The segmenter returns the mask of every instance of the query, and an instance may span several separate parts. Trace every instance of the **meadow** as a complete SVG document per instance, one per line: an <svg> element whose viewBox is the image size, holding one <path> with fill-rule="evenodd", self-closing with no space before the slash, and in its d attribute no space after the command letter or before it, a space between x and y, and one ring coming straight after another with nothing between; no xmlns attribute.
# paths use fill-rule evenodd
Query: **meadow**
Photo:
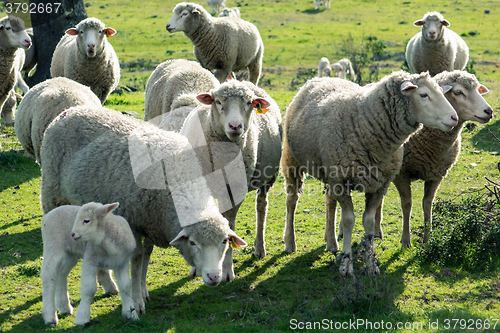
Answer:
<svg viewBox="0 0 500 333"><path fill-rule="evenodd" d="M500 273L498 256L479 260L473 255L475 243L463 244L465 237L457 240L460 249L443 258L437 250L431 257L425 255L447 236L445 232L435 232L439 238L426 249L418 235L423 225L422 200L423 182L413 182L412 248L401 251L399 242L402 229L399 196L393 184L389 189L384 204L384 240L376 242L376 252L381 264L380 276L366 276L357 262L354 276L341 278L333 253L325 252L324 229L325 214L323 185L315 179L307 178L304 193L299 200L296 219L297 253L285 254L282 239L286 211L284 182L281 174L271 190L266 234L267 256L261 260L252 256L255 233L255 193L248 193L237 218L236 230L250 245L234 251L235 281L212 288L205 286L200 278L188 279L189 267L175 248L155 248L148 273L147 284L151 299L146 305L146 314L137 322L128 322L121 317L120 295L105 296L99 288L91 308L91 326L86 328L75 327L74 316L63 317L56 328L46 328L41 315L42 306L40 270L42 264L41 211L39 202L41 173L38 164L24 152L12 128L0 126L0 332L56 331L129 332L277 332L314 328L320 331L343 329L353 331L480 331L485 330L500 331ZM303 83L314 75L320 58L326 56L333 62L345 57L347 49L363 50L371 39L383 42L384 47L378 60L369 59L369 64L378 65L378 73L365 68L363 74L364 84L372 77L381 77L403 67L405 44L419 29L412 24L430 10L440 11L451 24L450 28L463 37L470 49L471 69L490 92L485 98L495 110L494 117L488 124L468 126L464 129L461 156L440 187L436 202L435 223L445 225L447 221L492 220L497 225L497 200L484 186L490 183L484 177L500 183L499 160L500 144L489 132L500 138L500 84L498 67L500 31L500 1L430 1L346 0L332 1L330 10L314 11L313 0L226 0L229 7L239 6L243 17L259 28L265 47L261 85L277 102L284 118L288 105ZM121 61L121 94L112 94L105 105L111 109L137 112L140 119L144 113L144 88L152 71L158 63L172 58L194 59L192 43L181 33L169 34L165 28L176 2L144 0L98 0L86 2L88 16L95 16L119 32L110 40ZM361 217L364 207L362 194L353 194L356 219L353 241L359 242L363 235ZM80 265L69 276L70 297L75 310L79 303Z"/></svg>

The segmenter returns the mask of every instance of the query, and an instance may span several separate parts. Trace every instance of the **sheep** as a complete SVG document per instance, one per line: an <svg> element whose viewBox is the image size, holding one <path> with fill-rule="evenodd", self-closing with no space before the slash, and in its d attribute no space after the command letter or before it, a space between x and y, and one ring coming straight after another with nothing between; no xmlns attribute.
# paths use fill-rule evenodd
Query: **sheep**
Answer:
<svg viewBox="0 0 500 333"><path fill-rule="evenodd" d="M119 203L104 205L93 201L82 206L76 206L68 205L57 207L44 216L42 223L43 253L44 259L41 272L42 284L42 315L46 325L54 326L58 324L58 318L56 310L56 304L61 314L73 314L73 309L70 303L67 287L67 277L73 267L77 264L78 260L83 258L81 277L81 300L77 311L75 320L76 324L82 326L88 324L90 320L90 305L97 289L96 276L98 268L112 269L117 280L122 302L122 315L126 318L133 320L139 320L131 295L132 293L129 272L129 260L135 249L136 242L128 223L123 217L110 213L118 207Z"/></svg>
<svg viewBox="0 0 500 333"><path fill-rule="evenodd" d="M257 86L261 72L264 46L258 30L253 24L238 18L223 17L219 18L212 18L208 12L199 5L192 3L183 2L176 5L173 10L174 14L167 23L166 28L171 34L181 30L190 39L194 46L194 53L201 66L211 71L215 71L214 74L221 83L226 81L233 71L236 72L243 69L248 68L249 72L249 80Z"/></svg>
<svg viewBox="0 0 500 333"><path fill-rule="evenodd" d="M340 203L342 211L341 222L344 231L343 252L340 256L340 275L352 275L351 246L354 217L351 190L365 192L366 207L363 217L366 270L367 274L379 274L379 269L373 254L373 238L376 234L375 225L375 215L392 180L399 170L402 162L403 153L402 144L422 123L450 131L458 122L456 112L444 97L441 89L428 73L410 75L401 71L387 76L380 81L365 87L337 78L315 78L308 81L299 91L287 109L282 164L287 194L287 213L284 234L285 252L296 252L294 225L294 215L299 195L302 191L305 174L309 174L328 185L326 238L328 250L336 252L338 248L335 232L336 203Z"/></svg>
<svg viewBox="0 0 500 333"><path fill-rule="evenodd" d="M230 8L228 7L224 7L219 13L219 17L232 17L241 18L241 14L239 8L237 7Z"/></svg>
<svg viewBox="0 0 500 333"><path fill-rule="evenodd" d="M314 6L315 10L320 10L321 4L323 4L325 10L330 8L330 0L314 0Z"/></svg>
<svg viewBox="0 0 500 333"><path fill-rule="evenodd" d="M324 57L323 56L320 60L318 70L318 77L322 77L325 76L329 77L331 74L332 69L329 62L328 58Z"/></svg>
<svg viewBox="0 0 500 333"><path fill-rule="evenodd" d="M414 22L414 26L422 26L421 31L411 38L407 46L405 55L407 63L411 72L416 73L427 71L433 76L443 71L463 70L467 64L469 53L467 45L460 36L448 28L450 24L439 12L429 12L424 15L423 19Z"/></svg>
<svg viewBox="0 0 500 333"><path fill-rule="evenodd" d="M90 89L90 88L65 77L57 77L40 83L35 86L25 95L18 108L17 117L15 124L15 131L19 141L27 153L35 157L36 161L40 164L40 150L44 133L49 124L61 113L68 108L86 104L98 107L101 103L99 99Z"/></svg>
<svg viewBox="0 0 500 333"><path fill-rule="evenodd" d="M350 60L346 58L340 60L338 60L340 61L331 65L332 69L336 74L338 78L346 79L346 73L349 73L352 81L356 81L356 76L352 66L352 64Z"/></svg>
<svg viewBox="0 0 500 333"><path fill-rule="evenodd" d="M169 130L175 130L179 131L188 113L197 106L202 104L195 98L198 94L209 91L219 85L219 82L212 73L200 66L198 62L180 59L168 60L157 67L151 75L146 86L145 97L145 115L144 120L153 122L158 125L163 119L167 125L162 129Z"/></svg>
<svg viewBox="0 0 500 333"><path fill-rule="evenodd" d="M19 80L23 82L20 71L24 62L24 50L30 48L32 43L30 38L24 29L24 22L19 18L12 16L7 16L0 19L0 64L2 64L0 67L0 109L5 120L5 125L12 126L13 120L12 105L3 110L4 103L10 98L9 104L12 104L13 95L11 93Z"/></svg>
<svg viewBox="0 0 500 333"><path fill-rule="evenodd" d="M440 184L459 157L461 142L461 131L467 121L476 121L480 123L487 123L492 117L492 109L481 95L487 93L488 89L478 81L474 75L466 72L456 70L451 72L445 71L433 77L440 86L449 86L453 87L444 95L458 113L459 121L452 131L446 132L431 127L425 126L410 137L404 145L404 154L403 163L400 171L393 181L400 195L403 220L403 231L401 239L402 248L411 247L410 236L410 219L412 206L411 183L419 178L425 182L424 196L422 202L424 213L424 232L423 241L426 242L429 238L432 227L432 204ZM376 221L380 226L380 218Z"/></svg>
<svg viewBox="0 0 500 333"><path fill-rule="evenodd" d="M17 100L22 98L21 97L20 95L14 92L14 90L11 90L0 112L1 115L4 120L5 127L6 126L14 126L14 116L17 104Z"/></svg>
<svg viewBox="0 0 500 333"><path fill-rule="evenodd" d="M197 97L204 105L193 110L186 119L180 133L188 138L191 144L196 147L204 146L209 144L211 151L211 162L204 163L209 166L208 172L213 172L211 165L224 164L216 158L230 161L233 155L241 154L246 171L246 175L238 176L233 172L225 178L231 178L237 182L243 182L244 193L236 194L234 189L236 185L230 183L234 203L222 204L229 200L225 187L219 192L211 186L212 192L217 199L225 217L229 220L230 227L234 230L235 226L236 215L247 191L257 190L256 205L256 236L254 244L255 248L254 255L263 258L266 254L264 237L268 202L268 191L275 182L279 168L279 163L281 156L282 127L279 107L276 103L265 91L246 81L230 80L211 90L210 93L201 94ZM224 259L223 269L224 279L232 281L234 277L231 248ZM264 114L254 114L254 109L269 108L268 112ZM230 142L236 146L230 154ZM202 130L204 134L200 144L200 134ZM235 165L236 157L230 164ZM221 150L217 156L217 148Z"/></svg>
<svg viewBox="0 0 500 333"><path fill-rule="evenodd" d="M210 13L212 14L219 13L224 7L225 9L225 1L227 0L208 0L207 3L210 7Z"/></svg>
<svg viewBox="0 0 500 333"><path fill-rule="evenodd" d="M127 220L134 234L137 246L131 260L132 292L138 314L145 313L144 301L150 299L146 287L146 274L150 255L154 245L161 247L173 246L179 248L186 261L200 273L206 286L217 286L222 279L222 262L230 242L234 246L246 246L246 242L230 229L228 221L220 214L203 177L200 164L188 140L177 133L164 131L153 125L102 107L81 106L68 109L59 115L46 130L43 139L41 153L42 170L41 199L42 211L46 213L61 205L81 205L89 201L112 202L121 202L116 212Z"/></svg>
<svg viewBox="0 0 500 333"><path fill-rule="evenodd" d="M89 87L98 97L103 105L108 96L118 85L120 77L120 68L118 58L112 46L106 39L112 37L116 32L115 28L105 27L103 22L96 18L88 18L78 23L75 28L68 29L57 45L53 55L50 70L52 77L67 77Z"/></svg>
<svg viewBox="0 0 500 333"><path fill-rule="evenodd" d="M23 77L24 80L26 80L31 70L36 66L37 62L36 50L34 40L34 36L33 29L29 27L26 31L32 42L32 44L30 48L26 50L24 50L25 56L25 58L24 63L22 68L22 72L24 72Z"/></svg>

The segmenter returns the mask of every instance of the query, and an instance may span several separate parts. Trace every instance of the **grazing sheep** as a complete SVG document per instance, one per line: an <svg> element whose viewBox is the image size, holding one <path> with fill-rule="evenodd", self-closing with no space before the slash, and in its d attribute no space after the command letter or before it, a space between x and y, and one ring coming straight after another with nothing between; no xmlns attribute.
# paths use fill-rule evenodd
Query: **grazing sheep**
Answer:
<svg viewBox="0 0 500 333"><path fill-rule="evenodd" d="M226 7L222 9L219 14L219 17L232 17L241 18L241 14L239 9L238 7L234 7L230 8L228 7Z"/></svg>
<svg viewBox="0 0 500 333"><path fill-rule="evenodd" d="M212 14L219 13L224 7L225 9L225 1L227 0L208 0L207 3L210 7L210 13Z"/></svg>
<svg viewBox="0 0 500 333"><path fill-rule="evenodd" d="M6 16L0 19L0 108L5 121L5 125L9 126L13 125L12 101L14 97L11 92L14 88L17 82L22 82L27 87L22 78L21 71L24 61L24 49L29 49L32 43L30 38L24 29L24 23L20 18ZM5 109L2 108L9 97L10 106Z"/></svg>
<svg viewBox="0 0 500 333"><path fill-rule="evenodd" d="M57 45L52 59L50 71L52 77L66 77L91 88L103 105L108 96L118 85L120 77L120 70L118 58L112 46L107 40L117 32L111 27L106 28L103 22L96 18L88 18L83 20L74 28L68 29Z"/></svg>
<svg viewBox="0 0 500 333"><path fill-rule="evenodd" d="M197 147L209 144L211 151L211 163L204 163L208 165L214 164L214 169L218 169L217 164L224 166L223 162L216 159L220 156L234 165L235 163L227 146L236 145L234 155L241 154L246 172L246 180L232 174L226 178L238 178L235 182L243 182L244 194L238 199L232 184L231 189L234 201L234 206L230 203L221 210L229 222L230 227L234 230L237 213L247 191L257 190L256 207L257 220L256 222L255 257L264 257L266 254L264 237L268 202L267 198L269 190L276 180L281 154L282 129L280 111L278 105L265 91L246 81L229 80L208 93L199 95L198 99L205 105L198 107L190 113L181 130L181 134L186 136L192 145ZM225 257L223 269L224 279L230 281L234 279L234 275L231 248ZM220 208L226 199L227 189L223 188L222 193L214 194L218 190L211 187L213 195L217 198ZM259 102L261 107L270 109L264 114L255 114L255 108L259 109ZM204 139L200 145L200 131L204 132ZM217 155L217 147L221 147L222 152ZM206 172L213 172L218 171L211 168Z"/></svg>
<svg viewBox="0 0 500 333"><path fill-rule="evenodd" d="M25 95L18 108L15 126L16 135L26 152L35 157L36 161L40 164L40 150L44 133L49 124L61 113L68 108L85 104L97 107L100 106L100 101L90 88L65 77L57 77L40 83L35 86Z"/></svg>
<svg viewBox="0 0 500 333"><path fill-rule="evenodd" d="M375 217L388 187L400 168L403 156L402 146L409 135L419 128L422 123L450 131L457 122L457 115L437 84L427 73L411 75L404 72L396 72L367 87L361 87L347 81L335 78L316 78L308 81L299 91L288 108L285 123L285 138L282 163L287 193L287 213L284 237L286 252L296 252L294 217L299 195L303 191L304 174L308 173L328 185L327 210L327 249L335 252L338 248L335 233L336 202L340 203L342 210L341 222L344 231L343 252L340 258L340 275L352 274L351 250L352 232L355 222L351 197L352 190L365 192L366 206L363 218L365 233L364 243L367 249L365 259L367 274L380 273L373 255L373 238L376 234Z"/></svg>
<svg viewBox="0 0 500 333"><path fill-rule="evenodd" d="M320 60L318 70L318 77L322 77L325 76L329 77L331 74L332 69L330 65L329 61L326 57L322 57Z"/></svg>
<svg viewBox="0 0 500 333"><path fill-rule="evenodd" d="M14 92L14 90L11 90L1 110L0 111L1 116L4 120L5 127L6 126L14 126L14 115L16 110L17 102L18 99L21 99L21 96Z"/></svg>
<svg viewBox="0 0 500 333"><path fill-rule="evenodd" d="M433 76L443 71L463 70L467 64L469 51L467 45L460 36L448 28L450 24L439 12L427 12L422 19L414 22L414 25L422 27L421 31L411 38L406 49L405 57L411 72L416 73L427 71Z"/></svg>
<svg viewBox="0 0 500 333"><path fill-rule="evenodd" d="M70 303L67 287L67 277L71 270L77 263L79 259L83 258L81 278L81 300L76 315L75 321L77 325L84 325L90 322L90 305L97 289L96 276L98 268L112 269L117 280L122 302L122 314L126 319L139 320L134 304L129 273L129 260L135 249L136 242L128 223L123 217L114 215L111 212L118 207L118 203L104 205L93 202L81 206L61 206L49 212L42 220L43 253L44 259L41 272L42 282L42 296L43 304L42 315L46 325L54 326L58 324L56 306L62 314L72 314L73 309Z"/></svg>
<svg viewBox="0 0 500 333"><path fill-rule="evenodd" d="M356 81L356 76L352 66L351 60L345 58L340 60L338 60L340 61L331 65L333 71L336 73L337 77L341 78L342 79L346 79L346 73L349 73L352 81Z"/></svg>
<svg viewBox="0 0 500 333"><path fill-rule="evenodd" d="M230 242L243 247L247 244L230 229L228 222L219 212L202 173L200 164L192 147L185 138L177 133L164 131L155 126L105 108L81 106L68 109L57 117L46 130L41 149L42 174L41 197L42 210L46 213L58 206L67 204L80 205L90 201L121 202L116 212L128 221L135 237L137 246L131 260L132 290L137 312L145 313L144 301L149 299L145 281L149 257L154 245L161 247L176 246L188 263L199 271L206 285L217 286L222 279L222 262Z"/></svg>
<svg viewBox="0 0 500 333"><path fill-rule="evenodd" d="M403 232L401 240L402 248L411 247L410 236L410 220L412 205L411 182L420 179L426 182L422 204L424 212L424 243L428 240L432 226L432 204L440 184L458 158L461 144L461 131L467 121L476 121L480 123L487 123L492 117L492 109L481 95L489 91L484 85L480 84L474 75L459 70L451 72L443 72L433 77L440 86L449 86L453 87L445 95L458 114L459 121L452 131L446 132L431 127L425 126L410 137L404 145L404 154L403 163L400 171L393 181L400 195L403 218ZM380 219L376 220L380 225Z"/></svg>
<svg viewBox="0 0 500 333"><path fill-rule="evenodd" d="M193 42L196 59L200 62L201 66L211 71L215 70L214 74L221 83L226 81L231 74L248 67L249 73L249 81L257 85L260 77L264 47L259 31L253 24L238 18L230 18L226 17L214 18L202 7L194 3L183 2L176 5L173 10L174 14L168 22L165 28L171 33L182 31Z"/></svg>
<svg viewBox="0 0 500 333"><path fill-rule="evenodd" d="M218 81L211 72L201 67L198 62L180 59L174 59L162 63L154 70L150 77L146 86L145 97L145 121L151 121L158 126L163 119L167 125L161 128L167 130L175 130L179 131L185 119L190 111L201 104L196 97L198 94L209 91L219 85Z"/></svg>
<svg viewBox="0 0 500 333"><path fill-rule="evenodd" d="M314 0L314 6L315 10L320 10L321 4L323 4L325 10L330 8L330 0Z"/></svg>

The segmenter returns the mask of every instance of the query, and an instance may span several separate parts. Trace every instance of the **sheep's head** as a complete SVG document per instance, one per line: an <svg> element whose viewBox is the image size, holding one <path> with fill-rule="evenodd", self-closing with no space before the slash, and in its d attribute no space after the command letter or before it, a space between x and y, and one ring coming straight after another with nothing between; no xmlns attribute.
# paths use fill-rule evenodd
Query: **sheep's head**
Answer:
<svg viewBox="0 0 500 333"><path fill-rule="evenodd" d="M104 205L99 203L91 202L82 206L79 210L74 223L71 233L72 238L76 241L89 241L100 244L104 238L104 232L99 230L104 226L101 224L105 223L105 216L110 213L119 206L119 203L115 203Z"/></svg>
<svg viewBox="0 0 500 333"><path fill-rule="evenodd" d="M180 31L184 31L187 35L192 31L198 27L201 18L207 18L211 17L209 13L201 6L195 3L187 3L183 2L176 5L173 11L173 15L167 23L166 28L170 33L174 33Z"/></svg>
<svg viewBox="0 0 500 333"><path fill-rule="evenodd" d="M424 15L423 19L414 22L414 26L421 26L422 28L421 32L424 39L432 41L439 40L441 39L445 29L450 26L450 23L446 20L444 18L440 13L436 12L429 12Z"/></svg>
<svg viewBox="0 0 500 333"><path fill-rule="evenodd" d="M66 30L66 34L70 35L77 36L77 46L80 53L85 55L90 58L93 58L98 55L101 54L105 46L106 41L105 37L112 37L117 32L113 28L107 27L97 18L87 18L79 23L76 27Z"/></svg>
<svg viewBox="0 0 500 333"><path fill-rule="evenodd" d="M25 30L24 22L19 18L12 16L8 16L0 19L0 48L5 49L15 49L20 48L25 49L29 49L32 43L31 39Z"/></svg>
<svg viewBox="0 0 500 333"><path fill-rule="evenodd" d="M247 243L229 228L229 223L222 215L218 214L210 219L184 227L181 231L170 243L170 245L177 247L181 252L188 263L192 266L196 267L196 271L202 276L204 283L208 286L216 286L221 282L223 274L222 265L229 246L236 247L246 246ZM194 274L193 270L190 275Z"/></svg>
<svg viewBox="0 0 500 333"><path fill-rule="evenodd" d="M260 109L269 107L270 103L264 98L256 96L247 84L235 80L231 80L222 84L208 94L201 94L196 97L202 103L208 105L212 105L212 110L215 116L219 121L226 135L230 140L234 141L242 137L247 130L250 124L252 114L254 109Z"/></svg>

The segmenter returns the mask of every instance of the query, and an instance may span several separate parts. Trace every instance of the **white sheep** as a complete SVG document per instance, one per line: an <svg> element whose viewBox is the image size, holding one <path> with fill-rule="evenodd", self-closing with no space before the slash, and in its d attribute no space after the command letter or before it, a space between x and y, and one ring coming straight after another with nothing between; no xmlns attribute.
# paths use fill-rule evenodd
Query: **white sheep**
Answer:
<svg viewBox="0 0 500 333"><path fill-rule="evenodd" d="M26 31L32 42L32 44L30 48L24 51L25 55L25 58L24 63L22 68L22 72L24 72L23 78L26 79L28 76L31 70L37 65L37 61L36 50L35 46L33 29L29 27Z"/></svg>
<svg viewBox="0 0 500 333"><path fill-rule="evenodd" d="M197 95L204 92L209 91L219 85L219 82L211 72L201 67L198 62L181 59L173 59L162 63L154 70L150 77L146 86L145 95L145 120L158 125L165 119L166 127L161 127L166 130L175 130L179 131L185 119L190 111L201 104L197 99Z"/></svg>
<svg viewBox="0 0 500 333"><path fill-rule="evenodd" d="M107 39L111 37L116 33L115 29L105 26L103 22L96 18L88 18L83 20L74 28L68 29L57 45L52 59L50 71L52 77L66 77L90 87L92 91L96 94L103 105L108 96L118 85L120 77L120 68L118 58L112 46Z"/></svg>
<svg viewBox="0 0 500 333"><path fill-rule="evenodd" d="M308 81L299 91L288 108L285 123L285 136L282 163L287 193L287 212L284 236L285 252L296 252L294 225L294 215L306 173L311 175L328 185L326 238L327 250L335 251L339 248L335 236L336 202L340 203L342 211L341 219L344 240L340 262L340 274L344 275L353 274L351 252L352 232L355 220L351 195L352 190L365 192L366 206L363 217L366 270L368 274L379 273L373 251L373 237L377 235L375 217L388 187L400 168L403 156L402 146L406 139L423 124L451 130L458 122L456 112L444 97L441 89L427 73L410 75L404 72L395 72L378 82L363 88L345 80L334 78L316 78Z"/></svg>
<svg viewBox="0 0 500 333"><path fill-rule="evenodd" d="M0 111L1 116L4 120L5 127L6 126L13 126L14 124L14 115L16 112L17 100L21 100L21 96L18 94L13 91L15 90L11 90L3 106Z"/></svg>
<svg viewBox="0 0 500 333"><path fill-rule="evenodd" d="M22 78L21 71L24 61L24 49L30 48L32 42L25 30L24 23L21 19L11 16L7 16L0 19L0 108L5 121L5 125L12 126L14 116L11 105L4 110L3 105L10 96L12 102L12 97L11 92L14 88L17 82L24 82Z"/></svg>
<svg viewBox="0 0 500 333"><path fill-rule="evenodd" d="M176 5L173 10L174 14L167 23L166 28L171 34L181 30L192 41L196 58L204 68L213 71L220 83L225 82L232 73L247 68L249 72L249 80L257 86L261 72L264 46L257 27L251 23L238 18L228 17L213 18L204 8L197 4L183 2Z"/></svg>
<svg viewBox="0 0 500 333"><path fill-rule="evenodd" d="M234 7L230 8L228 7L224 7L219 13L219 17L234 17L241 18L241 14L239 9L238 7Z"/></svg>
<svg viewBox="0 0 500 333"><path fill-rule="evenodd" d="M332 0L314 0L314 6L315 10L320 10L321 4L323 4L325 10L330 8L330 1Z"/></svg>
<svg viewBox="0 0 500 333"><path fill-rule="evenodd" d="M445 71L433 77L440 86L449 86L453 87L444 95L458 113L459 121L452 131L446 132L431 127L425 126L410 137L404 145L404 154L403 163L400 171L393 181L400 195L403 220L403 231L401 239L402 248L411 247L410 236L410 220L412 205L411 182L420 179L424 181L425 188L422 203L424 214L424 231L423 242L428 241L432 227L432 204L440 184L459 157L461 142L461 131L467 121L476 121L480 123L487 123L492 117L493 110L481 95L489 91L484 85L480 84L474 75L457 70L450 72ZM380 218L376 222L380 225Z"/></svg>
<svg viewBox="0 0 500 333"><path fill-rule="evenodd" d="M329 77L331 74L332 69L329 62L328 58L324 57L323 56L320 60L318 68L318 77L322 77L325 76Z"/></svg>
<svg viewBox="0 0 500 333"><path fill-rule="evenodd" d="M336 63L334 63L330 66L332 67L332 71L336 73L337 77L338 77L342 79L346 79L346 73L349 73L352 81L356 81L356 76L352 66L352 64L350 60L346 58L340 60Z"/></svg>
<svg viewBox="0 0 500 333"><path fill-rule="evenodd" d="M81 206L64 205L54 209L44 216L42 223L43 253L44 259L41 272L42 284L42 299L43 303L42 314L46 325L54 326L58 324L58 318L56 308L63 314L72 314L73 309L70 303L67 287L67 279L68 275L79 259L83 258L81 277L81 300L76 315L75 321L77 325L87 325L90 320L90 309L91 303L97 289L96 276L98 269L112 269L116 278L122 301L122 314L126 319L139 320L133 300L129 270L129 260L135 249L137 243L127 222L123 217L110 213L118 207L118 203L103 205L99 203L91 202Z"/></svg>
<svg viewBox="0 0 500 333"><path fill-rule="evenodd" d="M80 205L90 201L121 202L116 212L127 220L134 234L137 246L131 260L132 291L138 314L144 313L144 301L150 299L146 287L146 274L150 255L154 245L161 247L175 246L180 250L187 262L199 272L207 286L217 286L222 279L222 263L229 243L244 247L247 243L230 229L228 222L219 212L202 173L201 167L194 150L186 138L177 133L162 130L155 126L105 108L81 106L68 109L58 116L47 129L44 135L41 152L42 172L41 199L42 209L44 214L61 205Z"/></svg>
<svg viewBox="0 0 500 333"><path fill-rule="evenodd" d="M421 31L411 38L406 49L405 57L411 72L416 73L427 71L433 76L443 71L463 70L467 64L469 52L467 45L460 36L448 28L450 24L439 12L429 12L424 15L423 19L414 22L414 26L422 26Z"/></svg>
<svg viewBox="0 0 500 333"><path fill-rule="evenodd" d="M219 13L222 9L226 7L225 5L225 1L227 0L209 0L205 2L210 6L210 13L212 14Z"/></svg>
<svg viewBox="0 0 500 333"><path fill-rule="evenodd" d="M180 133L188 138L191 144L196 147L209 144L211 161L204 164L208 166L208 172L215 172L211 165L218 169L217 165L224 165L222 159L235 166L236 155L241 154L247 175L237 176L232 172L228 179L232 179L244 187L244 192L239 197L231 184L234 206L230 203L224 206L229 210L222 209L224 216L228 219L230 227L234 230L237 213L247 191L257 190L256 205L256 220L255 257L262 257L266 256L265 241L265 230L268 201L268 191L275 181L277 176L281 154L282 128L279 106L266 92L247 81L230 80L213 89L209 93L201 94L197 97L204 105L193 110L185 121ZM224 279L230 281L234 279L232 253L231 248L226 255L223 268ZM221 189L217 189L211 186L212 192L219 202L219 207L229 200L225 186ZM264 114L256 114L256 110L265 108L269 110ZM237 147L230 153L229 143L233 143ZM200 145L200 131L205 134Z"/></svg>
<svg viewBox="0 0 500 333"><path fill-rule="evenodd" d="M34 86L24 97L19 105L15 125L15 131L19 141L22 145L26 152L35 157L36 161L40 164L40 150L44 132L51 122L55 118L62 112L70 107L88 104L96 107L100 106L100 101L90 88L65 77L57 77L55 78L46 80Z"/></svg>

